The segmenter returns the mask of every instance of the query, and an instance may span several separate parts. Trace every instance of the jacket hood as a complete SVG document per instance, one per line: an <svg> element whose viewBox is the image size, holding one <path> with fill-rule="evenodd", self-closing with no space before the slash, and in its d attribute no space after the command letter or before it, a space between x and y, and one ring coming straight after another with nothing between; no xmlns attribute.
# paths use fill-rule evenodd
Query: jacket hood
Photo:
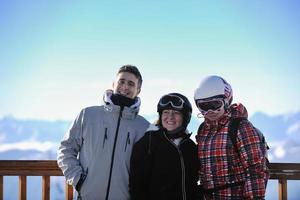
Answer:
<svg viewBox="0 0 300 200"><path fill-rule="evenodd" d="M113 94L113 90L109 90L111 89L105 91L103 96L102 103L107 111L114 112L119 112L121 108L120 107L120 106L114 104L111 99L111 95ZM129 107L127 107L125 106L123 111L122 116L127 118L131 118L135 117L138 113L140 108L141 102L141 101L139 97L136 97L136 100L134 104Z"/></svg>
<svg viewBox="0 0 300 200"><path fill-rule="evenodd" d="M242 118L246 119L248 118L248 114L247 110L244 105L243 105L240 103L234 103L236 104L232 104L229 108L229 113L232 118Z"/></svg>

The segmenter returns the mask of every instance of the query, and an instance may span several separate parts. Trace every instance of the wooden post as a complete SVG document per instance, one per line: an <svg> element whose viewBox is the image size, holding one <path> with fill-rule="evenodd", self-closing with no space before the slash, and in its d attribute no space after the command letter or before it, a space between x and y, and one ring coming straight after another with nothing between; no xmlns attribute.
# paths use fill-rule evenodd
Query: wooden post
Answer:
<svg viewBox="0 0 300 200"><path fill-rule="evenodd" d="M4 176L0 175L0 200L3 200L3 194L4 196L3 191L3 177Z"/></svg>
<svg viewBox="0 0 300 200"><path fill-rule="evenodd" d="M65 192L66 195L66 198L64 199L68 200L72 200L73 198L73 187L67 183L65 184L66 188L65 186L66 190L66 194Z"/></svg>
<svg viewBox="0 0 300 200"><path fill-rule="evenodd" d="M27 182L27 176L19 176L19 200L26 200L27 192L27 185L26 180Z"/></svg>
<svg viewBox="0 0 300 200"><path fill-rule="evenodd" d="M50 200L50 176L43 176L42 179L42 200Z"/></svg>
<svg viewBox="0 0 300 200"><path fill-rule="evenodd" d="M278 187L279 193L279 200L287 200L287 180L285 179L279 179L279 189Z"/></svg>

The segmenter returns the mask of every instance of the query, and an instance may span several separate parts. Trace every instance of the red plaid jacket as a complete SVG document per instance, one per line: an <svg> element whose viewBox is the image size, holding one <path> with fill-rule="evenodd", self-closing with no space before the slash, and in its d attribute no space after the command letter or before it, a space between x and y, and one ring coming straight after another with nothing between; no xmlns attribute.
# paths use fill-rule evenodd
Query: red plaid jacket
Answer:
<svg viewBox="0 0 300 200"><path fill-rule="evenodd" d="M266 171L264 163L264 156L259 147L260 143L259 135L258 135L250 122L246 120L243 120L240 125L237 135L237 141L238 153L235 149L228 135L228 126L230 117L247 118L248 116L247 111L242 104L233 104L225 115L218 122L210 122L206 120L202 130L198 133L196 137L198 144L198 155L200 162L200 168L199 173L201 184L203 184L204 189L213 189L222 186L234 183L243 182L243 194L240 195L245 199L264 198L265 192L265 180L269 175Z"/></svg>

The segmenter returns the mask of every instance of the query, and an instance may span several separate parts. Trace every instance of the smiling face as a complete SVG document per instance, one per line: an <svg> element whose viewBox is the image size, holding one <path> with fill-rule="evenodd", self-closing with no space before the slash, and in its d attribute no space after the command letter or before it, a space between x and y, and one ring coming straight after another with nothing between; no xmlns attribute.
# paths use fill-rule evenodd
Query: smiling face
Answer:
<svg viewBox="0 0 300 200"><path fill-rule="evenodd" d="M120 94L129 98L133 99L138 95L140 91L140 87L138 83L138 79L134 74L127 72L122 72L117 75L116 79L113 83L113 92L116 94Z"/></svg>
<svg viewBox="0 0 300 200"><path fill-rule="evenodd" d="M172 131L181 126L183 122L183 116L180 111L166 109L162 111L161 119L162 123L162 126L169 131Z"/></svg>

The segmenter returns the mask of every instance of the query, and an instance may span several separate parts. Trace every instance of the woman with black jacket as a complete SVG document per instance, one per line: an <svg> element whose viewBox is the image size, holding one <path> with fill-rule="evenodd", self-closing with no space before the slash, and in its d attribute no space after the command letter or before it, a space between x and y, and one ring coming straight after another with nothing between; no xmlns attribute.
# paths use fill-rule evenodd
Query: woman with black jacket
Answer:
<svg viewBox="0 0 300 200"><path fill-rule="evenodd" d="M130 168L129 186L130 190L131 200L198 200L197 195L198 168L197 147L195 143L189 138L191 136L187 132L187 126L191 118L192 108L190 103L184 95L177 93L172 93L162 96L157 106L157 110L159 114L159 119L157 125L149 128L145 135L134 145L131 157Z"/></svg>

